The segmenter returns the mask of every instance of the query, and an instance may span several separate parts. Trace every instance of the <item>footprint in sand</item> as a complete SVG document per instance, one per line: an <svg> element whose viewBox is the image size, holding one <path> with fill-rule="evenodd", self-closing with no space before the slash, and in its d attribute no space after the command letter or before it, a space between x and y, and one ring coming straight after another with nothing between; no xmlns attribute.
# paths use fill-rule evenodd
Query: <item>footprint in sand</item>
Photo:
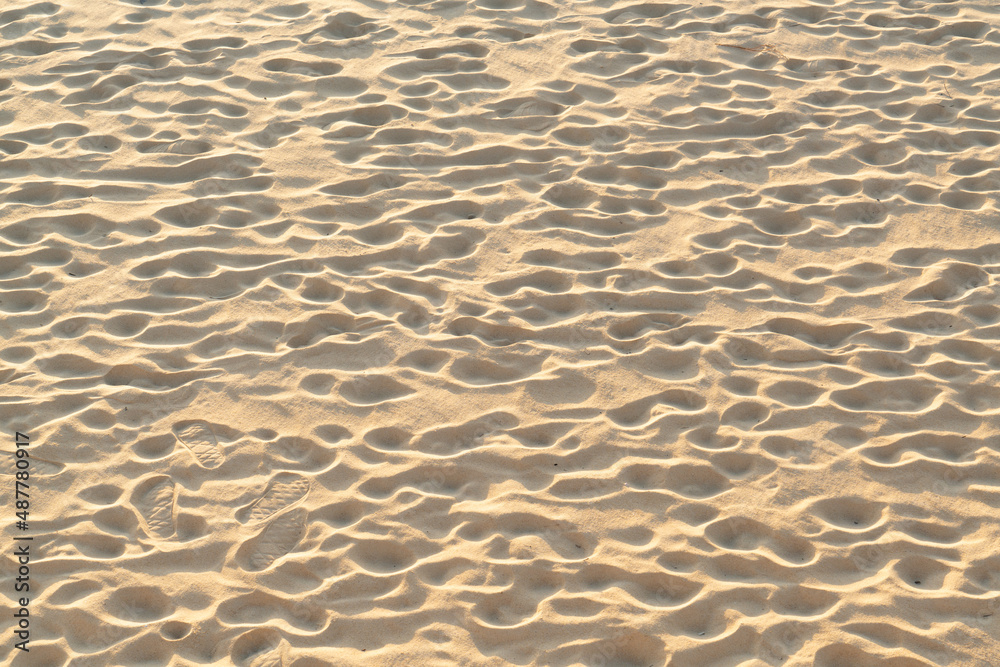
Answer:
<svg viewBox="0 0 1000 667"><path fill-rule="evenodd" d="M259 535L245 543L237 554L237 559L243 570L258 571L268 568L276 561L293 550L305 534L307 513L303 507L273 518Z"/></svg>
<svg viewBox="0 0 1000 667"><path fill-rule="evenodd" d="M257 657L249 664L249 667L283 667L284 663L280 650L276 649L275 650Z"/></svg>
<svg viewBox="0 0 1000 667"><path fill-rule="evenodd" d="M187 422L180 422L174 425L173 431L178 440L193 453L200 466L210 469L218 468L225 461L216 437L210 425L206 422L198 420Z"/></svg>
<svg viewBox="0 0 1000 667"><path fill-rule="evenodd" d="M241 667L282 667L285 663L288 645L273 628L259 627L243 634L233 642L231 653L231 664Z"/></svg>
<svg viewBox="0 0 1000 667"><path fill-rule="evenodd" d="M145 481L138 486L132 496L132 503L139 512L149 533L155 537L164 539L173 535L175 531L174 510L174 502L175 490L173 482L167 476L155 476Z"/></svg>
<svg viewBox="0 0 1000 667"><path fill-rule="evenodd" d="M239 510L235 516L240 523L252 523L262 521L301 501L306 495L310 488L310 481L302 475L287 473L280 473L271 479L265 491L260 498L253 503Z"/></svg>

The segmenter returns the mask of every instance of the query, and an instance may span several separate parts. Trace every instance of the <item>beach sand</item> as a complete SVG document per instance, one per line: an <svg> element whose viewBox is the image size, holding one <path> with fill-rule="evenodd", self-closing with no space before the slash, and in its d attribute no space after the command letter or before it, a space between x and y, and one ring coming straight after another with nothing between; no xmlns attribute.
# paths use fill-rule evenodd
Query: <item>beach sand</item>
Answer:
<svg viewBox="0 0 1000 667"><path fill-rule="evenodd" d="M491 0L252 2L178 0L12 1L0 11L0 422L3 433L4 664L50 667L229 666L887 667L1000 666L1000 307L998 11L986 2L690 2ZM26 437L31 511L25 530L15 525L16 433ZM20 595L28 597L30 653L15 648ZM16 593L17 549L30 545L30 593Z"/></svg>

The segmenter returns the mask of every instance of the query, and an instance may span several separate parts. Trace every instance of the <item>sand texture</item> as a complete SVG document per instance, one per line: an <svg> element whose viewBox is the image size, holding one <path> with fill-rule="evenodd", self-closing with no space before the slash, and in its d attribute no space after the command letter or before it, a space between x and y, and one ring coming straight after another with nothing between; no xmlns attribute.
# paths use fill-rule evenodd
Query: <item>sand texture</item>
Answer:
<svg viewBox="0 0 1000 667"><path fill-rule="evenodd" d="M911 0L640 3L635 0L320 0L288 5L266 0L7 0L0 9L0 332L4 594L13 603L14 431L31 435L31 654L13 650L11 613L4 611L2 664L59 667L549 666L554 667L987 667L1000 665L1000 223L1000 11L991 3Z"/></svg>

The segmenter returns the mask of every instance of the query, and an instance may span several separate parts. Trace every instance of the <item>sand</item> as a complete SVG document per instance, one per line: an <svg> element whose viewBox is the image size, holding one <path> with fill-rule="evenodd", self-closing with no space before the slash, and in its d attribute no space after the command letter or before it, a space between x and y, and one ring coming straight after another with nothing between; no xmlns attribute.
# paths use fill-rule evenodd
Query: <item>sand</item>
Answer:
<svg viewBox="0 0 1000 667"><path fill-rule="evenodd" d="M414 665L931 667L1000 665L1000 426L997 190L1000 137L998 10L987 2L692 2L490 0L258 2L206 0L12 0L0 10L0 417L3 435L4 664L46 667ZM15 535L31 535L30 653L15 649ZM14 528L15 431L30 436L30 530Z"/></svg>

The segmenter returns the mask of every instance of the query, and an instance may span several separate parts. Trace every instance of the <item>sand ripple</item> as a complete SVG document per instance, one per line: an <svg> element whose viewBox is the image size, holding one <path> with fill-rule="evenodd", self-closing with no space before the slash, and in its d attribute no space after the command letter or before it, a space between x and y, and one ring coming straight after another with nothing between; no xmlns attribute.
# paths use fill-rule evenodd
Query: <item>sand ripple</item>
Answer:
<svg viewBox="0 0 1000 667"><path fill-rule="evenodd" d="M12 2L0 15L0 314L0 425L33 434L36 496L32 665L237 665L247 667L344 665L779 666L1000 665L1000 562L997 545L1000 330L996 191L1000 190L995 14L982 5L925 2L684 4L505 0L303 3L130 0L112 3Z"/></svg>

